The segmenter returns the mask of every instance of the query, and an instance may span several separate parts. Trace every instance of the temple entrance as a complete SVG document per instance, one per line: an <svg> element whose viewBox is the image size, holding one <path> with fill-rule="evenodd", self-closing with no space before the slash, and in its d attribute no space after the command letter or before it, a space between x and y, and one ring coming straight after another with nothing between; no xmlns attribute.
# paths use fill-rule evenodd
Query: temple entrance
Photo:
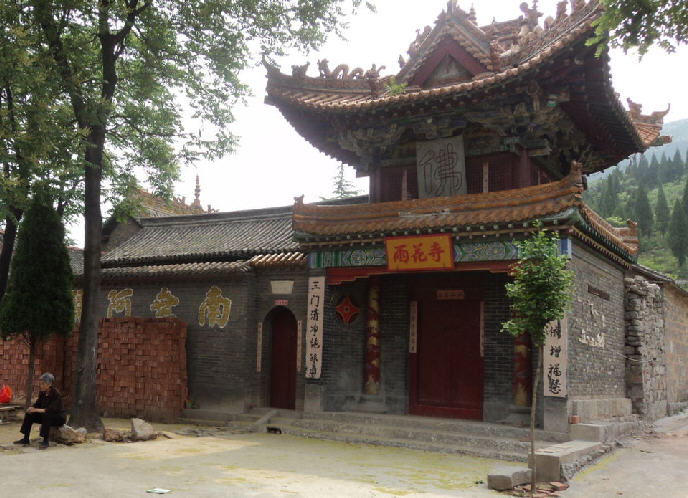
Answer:
<svg viewBox="0 0 688 498"><path fill-rule="evenodd" d="M297 327L297 322L293 314L287 308L277 308L271 313L272 337L270 372L270 406L276 408L295 409L296 385Z"/></svg>
<svg viewBox="0 0 688 498"><path fill-rule="evenodd" d="M410 412L418 415L475 419L482 419L483 389L483 369L481 351L481 300L470 299L459 290L434 290L422 293L418 302L417 339L417 354L410 354Z"/></svg>

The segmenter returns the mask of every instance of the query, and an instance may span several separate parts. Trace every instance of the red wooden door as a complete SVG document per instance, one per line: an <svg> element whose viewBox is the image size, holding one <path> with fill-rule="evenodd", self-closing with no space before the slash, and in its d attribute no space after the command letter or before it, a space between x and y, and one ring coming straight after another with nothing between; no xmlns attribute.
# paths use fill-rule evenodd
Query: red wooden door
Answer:
<svg viewBox="0 0 688 498"><path fill-rule="evenodd" d="M296 320L291 312L286 309L277 309L272 316L272 338L270 384L270 406L276 408L295 409L296 384L297 325Z"/></svg>
<svg viewBox="0 0 688 498"><path fill-rule="evenodd" d="M419 309L417 354L412 355L411 367L410 398L410 411L415 414L473 419L482 419L483 385L483 368L480 350L480 301L468 300L439 300L427 298L419 302Z"/></svg>

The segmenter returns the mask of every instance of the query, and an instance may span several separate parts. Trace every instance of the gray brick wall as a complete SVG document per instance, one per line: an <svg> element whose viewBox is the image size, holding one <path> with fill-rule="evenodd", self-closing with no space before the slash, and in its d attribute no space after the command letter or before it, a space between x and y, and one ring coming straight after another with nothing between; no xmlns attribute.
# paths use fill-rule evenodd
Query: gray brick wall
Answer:
<svg viewBox="0 0 688 498"><path fill-rule="evenodd" d="M509 280L506 274L485 274L483 291L484 305L484 407L483 418L488 421L497 421L505 418L513 401L513 340L509 334L500 332L502 324L510 318L509 303L504 286Z"/></svg>
<svg viewBox="0 0 688 498"><path fill-rule="evenodd" d="M367 304L367 279L360 279L354 282L327 287L325 296L323 349L323 366L321 381L325 392L323 407L324 411L333 411L354 410L358 404L362 391L363 379L365 331ZM350 296L355 305L359 307L361 311L350 324L346 325L338 318L335 309L341 298L347 295ZM386 347L383 342L380 347ZM381 301L381 310L384 305Z"/></svg>
<svg viewBox="0 0 688 498"><path fill-rule="evenodd" d="M570 397L625 397L625 360L624 356L625 336L624 311L624 273L620 267L590 250L578 242L574 242L571 268L574 273L574 296L568 322L569 333L568 344L568 392ZM604 297L599 296L597 291L602 291Z"/></svg>
<svg viewBox="0 0 688 498"><path fill-rule="evenodd" d="M293 271L267 270L200 280L196 279L182 281L164 280L141 283L141 281L104 283L100 298L100 316L105 316L108 303L107 295L110 290L133 289L131 317L155 317L155 312L150 310L150 305L163 287L167 287L181 301L173 310L176 316L188 324L187 349L188 382L190 399L201 408L220 408L231 411L243 411L252 407L269 405L269 368L271 337L271 329L268 315L277 298L289 300L288 307L298 320L305 322L306 269ZM214 284L222 290L223 295L232 301L229 320L224 328L199 325L198 311L207 291ZM275 295L271 293L270 280L295 280L292 295ZM257 320L264 320L262 363L262 372L256 372L257 350ZM297 408L303 404L303 375L293 372L297 377ZM121 312L112 316L123 316Z"/></svg>

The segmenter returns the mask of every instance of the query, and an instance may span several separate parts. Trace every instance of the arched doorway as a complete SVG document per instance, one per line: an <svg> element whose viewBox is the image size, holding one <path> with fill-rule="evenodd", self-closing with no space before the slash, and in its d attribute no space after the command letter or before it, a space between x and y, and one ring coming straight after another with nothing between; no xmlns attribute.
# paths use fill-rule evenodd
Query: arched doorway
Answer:
<svg viewBox="0 0 688 498"><path fill-rule="evenodd" d="M276 308L270 315L272 334L270 373L270 407L290 409L295 409L296 387L297 322L293 314L287 308Z"/></svg>

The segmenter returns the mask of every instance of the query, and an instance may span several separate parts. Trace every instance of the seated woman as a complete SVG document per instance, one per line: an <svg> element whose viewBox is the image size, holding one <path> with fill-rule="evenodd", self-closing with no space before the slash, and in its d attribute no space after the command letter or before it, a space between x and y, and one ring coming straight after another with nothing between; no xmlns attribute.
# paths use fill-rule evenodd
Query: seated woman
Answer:
<svg viewBox="0 0 688 498"><path fill-rule="evenodd" d="M44 439L39 445L39 449L43 450L49 447L49 440L50 428L54 426L59 427L65 423L65 414L61 394L53 387L54 377L51 373L43 373L39 379L39 387L40 391L39 396L33 406L27 409L20 432L25 436L21 439L13 443L15 444L28 445L30 441L29 436L33 423L40 424L40 435Z"/></svg>

